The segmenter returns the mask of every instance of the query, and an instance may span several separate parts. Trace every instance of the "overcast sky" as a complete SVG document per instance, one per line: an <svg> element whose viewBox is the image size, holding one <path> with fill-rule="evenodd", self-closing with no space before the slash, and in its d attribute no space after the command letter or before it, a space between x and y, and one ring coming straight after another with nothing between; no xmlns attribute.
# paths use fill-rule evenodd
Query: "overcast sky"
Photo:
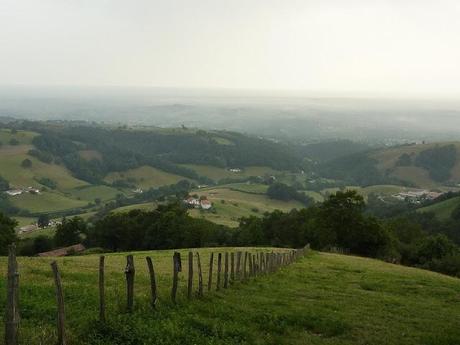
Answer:
<svg viewBox="0 0 460 345"><path fill-rule="evenodd" d="M163 0L0 0L0 84L64 85L110 85L209 88L243 88L297 90L328 92L361 92L376 94L460 95L460 0Z"/></svg>

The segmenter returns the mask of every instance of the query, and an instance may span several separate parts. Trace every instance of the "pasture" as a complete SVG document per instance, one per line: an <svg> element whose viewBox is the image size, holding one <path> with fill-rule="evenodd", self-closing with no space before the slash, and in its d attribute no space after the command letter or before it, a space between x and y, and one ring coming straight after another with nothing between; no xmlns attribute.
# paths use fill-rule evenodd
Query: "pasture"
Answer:
<svg viewBox="0 0 460 345"><path fill-rule="evenodd" d="M168 344L236 344L395 345L456 345L460 339L460 297L460 280L431 272L389 264L371 259L313 252L294 264L269 275L260 276L248 282L231 284L230 288L216 291L214 283L211 292L205 291L205 297L186 299L187 250L181 250L183 271L179 275L178 304L172 304L170 297L173 250L134 253L135 268L134 311L127 313L124 269L126 264L125 253L106 254L106 282L107 322L98 322L98 255L56 258L61 271L66 309L66 327L69 345ZM50 263L54 258L19 258L21 319L20 344L34 345L56 343L56 307ZM150 308L150 286L145 259L146 255L152 256L156 273L159 297L156 311ZM200 254L206 283L210 252L236 251L236 248L196 249ZM1 272L5 276L6 258L0 258ZM5 279L0 281L0 296L5 295ZM269 248L252 248L251 250L272 250ZM0 338L5 329L0 327ZM194 279L194 292L198 283ZM4 303L0 308L3 314Z"/></svg>
<svg viewBox="0 0 460 345"><path fill-rule="evenodd" d="M134 169L127 170L122 172L115 172L108 174L105 178L105 182L112 183L117 180L126 180L133 183L137 186L143 189L156 188L165 185L169 185L174 184L187 178L179 175L168 173L150 166L143 166L138 168Z"/></svg>

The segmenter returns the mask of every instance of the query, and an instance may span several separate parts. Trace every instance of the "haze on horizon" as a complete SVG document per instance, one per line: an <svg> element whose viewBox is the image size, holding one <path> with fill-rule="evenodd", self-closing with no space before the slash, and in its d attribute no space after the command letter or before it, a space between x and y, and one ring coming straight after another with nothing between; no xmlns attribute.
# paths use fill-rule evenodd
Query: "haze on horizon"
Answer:
<svg viewBox="0 0 460 345"><path fill-rule="evenodd" d="M323 93L375 95L415 95L456 97L460 95L460 20L460 2L453 0L284 0L232 0L172 0L164 1L140 0L133 2L118 0L3 0L0 4L0 82L3 86L16 85L67 85L92 86L107 85L160 87L298 90Z"/></svg>

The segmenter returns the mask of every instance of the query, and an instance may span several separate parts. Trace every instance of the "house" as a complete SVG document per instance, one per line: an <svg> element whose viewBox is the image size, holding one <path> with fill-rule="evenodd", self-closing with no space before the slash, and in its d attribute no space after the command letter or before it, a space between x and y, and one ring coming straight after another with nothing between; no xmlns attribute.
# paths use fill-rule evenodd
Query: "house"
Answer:
<svg viewBox="0 0 460 345"><path fill-rule="evenodd" d="M194 208L198 208L200 207L200 203L199 199L192 197L188 197L188 198L184 200L184 203L190 207Z"/></svg>
<svg viewBox="0 0 460 345"><path fill-rule="evenodd" d="M28 187L27 190L29 193L34 194L40 194L40 190L36 188L32 187Z"/></svg>
<svg viewBox="0 0 460 345"><path fill-rule="evenodd" d="M212 206L212 203L208 200L204 199L200 201L201 208L205 210L209 210Z"/></svg>
<svg viewBox="0 0 460 345"><path fill-rule="evenodd" d="M77 244L71 246L54 250L46 252L39 253L38 256L43 257L59 257L66 256L71 254L80 253L87 249L81 244Z"/></svg>
<svg viewBox="0 0 460 345"><path fill-rule="evenodd" d="M132 191L134 192L132 193L141 194L143 193L143 190L140 188L138 188Z"/></svg>
<svg viewBox="0 0 460 345"><path fill-rule="evenodd" d="M19 189L13 189L15 190L10 190L6 191L7 194L11 196L15 196L20 195L24 192L23 191Z"/></svg>
<svg viewBox="0 0 460 345"><path fill-rule="evenodd" d="M234 173L240 173L242 170L239 168L231 168L227 170Z"/></svg>

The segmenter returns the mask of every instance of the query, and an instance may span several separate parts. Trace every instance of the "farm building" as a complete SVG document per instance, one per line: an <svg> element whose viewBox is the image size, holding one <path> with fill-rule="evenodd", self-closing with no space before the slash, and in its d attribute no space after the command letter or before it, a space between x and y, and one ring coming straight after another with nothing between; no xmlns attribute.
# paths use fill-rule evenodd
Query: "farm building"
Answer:
<svg viewBox="0 0 460 345"><path fill-rule="evenodd" d="M13 189L15 190L10 190L6 191L6 195L7 194L11 196L15 196L20 195L24 192L22 190L18 189Z"/></svg>
<svg viewBox="0 0 460 345"><path fill-rule="evenodd" d="M207 210L211 208L212 207L212 203L208 200L204 199L205 200L201 200L200 203L202 209Z"/></svg>

